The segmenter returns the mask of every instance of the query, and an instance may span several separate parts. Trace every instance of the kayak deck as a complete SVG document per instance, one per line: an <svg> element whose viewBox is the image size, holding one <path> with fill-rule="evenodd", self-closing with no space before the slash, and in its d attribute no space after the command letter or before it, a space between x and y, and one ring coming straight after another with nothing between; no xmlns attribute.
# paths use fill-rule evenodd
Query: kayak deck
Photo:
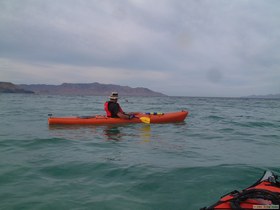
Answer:
<svg viewBox="0 0 280 210"><path fill-rule="evenodd" d="M280 183L277 176L270 171L265 171L262 177L255 183L249 187L240 191L235 190L223 196L216 202L212 205L208 207L201 208L200 210L230 209L234 210L249 209L279 209L280 199Z"/></svg>
<svg viewBox="0 0 280 210"><path fill-rule="evenodd" d="M79 117L80 116L74 117L55 117L49 116L48 121L49 125L92 125L113 124L123 124L128 123L126 124L135 123L143 123L143 122L140 118L144 117L150 119L150 123L168 123L183 122L187 116L188 115L188 111L183 110L181 111L176 112L160 113L137 113L133 119L131 119L111 118L103 115L89 116Z"/></svg>

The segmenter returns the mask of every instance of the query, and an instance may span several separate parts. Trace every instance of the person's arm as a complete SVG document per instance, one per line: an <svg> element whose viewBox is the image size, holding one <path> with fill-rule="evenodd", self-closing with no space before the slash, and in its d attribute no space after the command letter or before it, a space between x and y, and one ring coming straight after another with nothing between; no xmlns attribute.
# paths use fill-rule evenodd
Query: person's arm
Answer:
<svg viewBox="0 0 280 210"><path fill-rule="evenodd" d="M117 114L118 117L124 119L131 119L130 114L125 113L122 109L119 103L118 105L118 110L119 110Z"/></svg>
<svg viewBox="0 0 280 210"><path fill-rule="evenodd" d="M132 119L132 116L128 114L125 114L121 112L118 112L117 115L119 118L126 119Z"/></svg>

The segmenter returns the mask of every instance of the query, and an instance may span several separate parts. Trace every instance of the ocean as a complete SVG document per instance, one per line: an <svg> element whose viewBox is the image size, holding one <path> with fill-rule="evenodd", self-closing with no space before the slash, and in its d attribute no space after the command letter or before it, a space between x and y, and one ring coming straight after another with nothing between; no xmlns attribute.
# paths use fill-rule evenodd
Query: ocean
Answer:
<svg viewBox="0 0 280 210"><path fill-rule="evenodd" d="M121 97L119 101L124 111L161 112L188 110L189 114L184 123L162 124L138 124L106 126L49 126L47 120L50 113L54 116L79 116L104 114L103 105L108 97L96 96L63 96L23 94L0 94L0 210L21 210L26 209L43 210L85 210L89 209L144 210L194 210L213 204L223 195L234 190L240 190L249 186L259 179L265 170L270 170L280 175L280 99L217 98L183 97Z"/></svg>

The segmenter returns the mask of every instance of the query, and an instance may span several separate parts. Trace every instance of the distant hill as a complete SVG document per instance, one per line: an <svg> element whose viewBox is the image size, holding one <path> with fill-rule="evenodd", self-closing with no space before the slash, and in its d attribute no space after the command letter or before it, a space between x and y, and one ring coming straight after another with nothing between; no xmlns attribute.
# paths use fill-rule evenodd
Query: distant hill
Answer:
<svg viewBox="0 0 280 210"><path fill-rule="evenodd" d="M24 89L12 83L8 82L0 82L0 93L34 93L33 91L27 90Z"/></svg>
<svg viewBox="0 0 280 210"><path fill-rule="evenodd" d="M110 95L112 91L117 91L122 96L165 96L164 94L157 92L155 92L147 88L140 87L134 88L132 88L128 86L123 86L111 84L101 84L96 82L94 83L64 83L60 85L55 85L37 84L27 85L23 84L18 86L26 90L32 91L38 94L64 95L101 95L99 96L105 95L109 96Z"/></svg>
<svg viewBox="0 0 280 210"><path fill-rule="evenodd" d="M280 94L269 94L267 95L254 95L246 96L246 98L272 98L272 99L276 98L280 98Z"/></svg>

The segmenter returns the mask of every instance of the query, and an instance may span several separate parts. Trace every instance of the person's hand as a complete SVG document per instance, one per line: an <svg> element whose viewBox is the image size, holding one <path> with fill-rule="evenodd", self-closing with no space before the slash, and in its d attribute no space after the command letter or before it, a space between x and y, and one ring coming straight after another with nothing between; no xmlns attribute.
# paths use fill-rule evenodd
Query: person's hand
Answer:
<svg viewBox="0 0 280 210"><path fill-rule="evenodd" d="M129 118L130 120L136 117L135 116L134 114L133 114L129 114Z"/></svg>

